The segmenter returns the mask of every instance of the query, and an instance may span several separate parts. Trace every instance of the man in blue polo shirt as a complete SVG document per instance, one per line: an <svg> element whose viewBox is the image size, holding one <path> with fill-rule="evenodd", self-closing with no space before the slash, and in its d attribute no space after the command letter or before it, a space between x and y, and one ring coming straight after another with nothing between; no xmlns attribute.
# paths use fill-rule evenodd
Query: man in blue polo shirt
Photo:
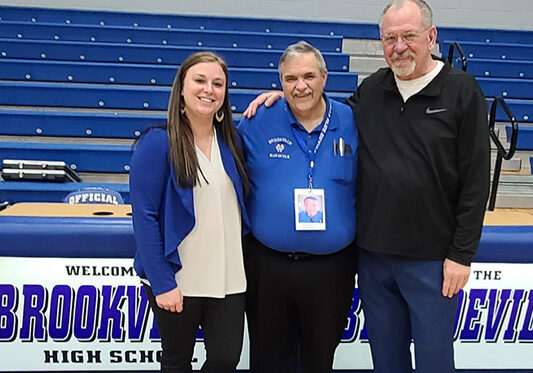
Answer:
<svg viewBox="0 0 533 373"><path fill-rule="evenodd" d="M285 97L269 108L261 107L253 118L242 120L238 128L242 134L251 187L247 205L252 225L245 250L245 262L248 285L246 305L250 338L250 368L252 373L264 372L289 373L297 372L299 365L303 373L331 371L335 349L340 341L352 299L357 256L351 244L355 236L355 181L357 158L357 136L352 113L349 107L329 99L323 92L327 78L326 66L321 52L304 41L287 47L280 60L279 71ZM308 199L320 201L321 220L302 221L299 214Z"/></svg>

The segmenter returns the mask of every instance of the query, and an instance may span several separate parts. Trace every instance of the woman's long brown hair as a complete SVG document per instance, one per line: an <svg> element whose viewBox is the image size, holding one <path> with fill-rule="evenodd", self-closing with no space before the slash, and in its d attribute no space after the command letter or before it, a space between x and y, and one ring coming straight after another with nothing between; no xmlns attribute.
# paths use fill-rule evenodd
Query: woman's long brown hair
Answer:
<svg viewBox="0 0 533 373"><path fill-rule="evenodd" d="M229 101L228 78L228 70L226 64L219 56L212 52L207 51L193 54L183 61L175 76L170 96L167 115L167 129L170 151L170 157L174 167L178 185L185 188L193 188L199 181L199 164L196 154L193 134L186 113L182 113L180 109L184 104L181 93L185 76L188 70L196 64L204 62L215 62L220 65L225 75L226 81L224 102L221 108L224 114L223 120L219 123L213 117L213 123L222 137L223 142L227 145L233 155L239 173L241 177L245 193L248 191L249 184L244 159L242 152L237 144L231 109Z"/></svg>

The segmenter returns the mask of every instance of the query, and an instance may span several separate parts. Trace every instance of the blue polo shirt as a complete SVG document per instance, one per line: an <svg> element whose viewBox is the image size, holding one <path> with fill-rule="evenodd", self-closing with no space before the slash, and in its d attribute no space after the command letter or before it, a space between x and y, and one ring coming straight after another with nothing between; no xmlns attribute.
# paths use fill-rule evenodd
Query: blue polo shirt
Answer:
<svg viewBox="0 0 533 373"><path fill-rule="evenodd" d="M247 203L252 232L261 243L275 250L288 252L297 251L315 254L326 254L338 251L347 246L355 237L355 190L358 138L351 108L324 96L327 104L326 113L322 122L310 134L293 116L285 99L281 99L270 108L260 107L254 118L241 120L238 128L243 138L246 162L248 167L251 187ZM312 187L324 189L326 230L320 231L297 231L295 225L294 188L308 188L309 160L293 131L298 131L307 151L313 152L331 104L331 116L328 129L316 154ZM334 145L341 137L352 150L342 157L334 154Z"/></svg>

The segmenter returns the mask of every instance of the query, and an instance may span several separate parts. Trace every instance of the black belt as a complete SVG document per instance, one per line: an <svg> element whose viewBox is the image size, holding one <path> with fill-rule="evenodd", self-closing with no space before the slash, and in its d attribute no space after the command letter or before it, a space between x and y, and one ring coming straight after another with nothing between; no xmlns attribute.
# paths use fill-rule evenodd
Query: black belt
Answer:
<svg viewBox="0 0 533 373"><path fill-rule="evenodd" d="M317 257L324 257L332 254L312 254L304 252L298 251L293 251L289 252L276 250L269 247L260 242L253 234L249 234L246 239L247 239L247 244L256 247L266 250L271 253L280 255L288 258L295 261ZM331 253L334 254L336 253Z"/></svg>
<svg viewBox="0 0 533 373"><path fill-rule="evenodd" d="M314 255L308 253L302 252L280 252L281 254L285 254L287 257L296 261L307 258Z"/></svg>

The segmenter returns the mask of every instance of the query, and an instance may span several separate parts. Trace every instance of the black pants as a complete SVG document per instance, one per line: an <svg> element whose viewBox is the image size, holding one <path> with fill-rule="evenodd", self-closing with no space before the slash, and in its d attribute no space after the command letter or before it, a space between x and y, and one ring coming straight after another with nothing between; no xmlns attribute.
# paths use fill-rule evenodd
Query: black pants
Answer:
<svg viewBox="0 0 533 373"><path fill-rule="evenodd" d="M158 307L150 287L144 284L147 297L154 314L155 320L161 339L162 349L161 372L168 373L188 373L192 372L191 362L193 355L196 337L200 326L202 327L206 352L206 359L200 372L211 373L234 373L241 354L244 328L244 294L229 295L222 299L203 297L184 297L183 311L179 313L170 312Z"/></svg>
<svg viewBox="0 0 533 373"><path fill-rule="evenodd" d="M347 316L352 300L357 262L356 250L350 246L335 254L302 256L280 253L264 246L252 236L248 236L246 245L244 258L248 284L246 296L246 310L250 340L250 373L296 373L300 365L302 373L320 373L331 372L335 350L338 345L347 322Z"/></svg>

